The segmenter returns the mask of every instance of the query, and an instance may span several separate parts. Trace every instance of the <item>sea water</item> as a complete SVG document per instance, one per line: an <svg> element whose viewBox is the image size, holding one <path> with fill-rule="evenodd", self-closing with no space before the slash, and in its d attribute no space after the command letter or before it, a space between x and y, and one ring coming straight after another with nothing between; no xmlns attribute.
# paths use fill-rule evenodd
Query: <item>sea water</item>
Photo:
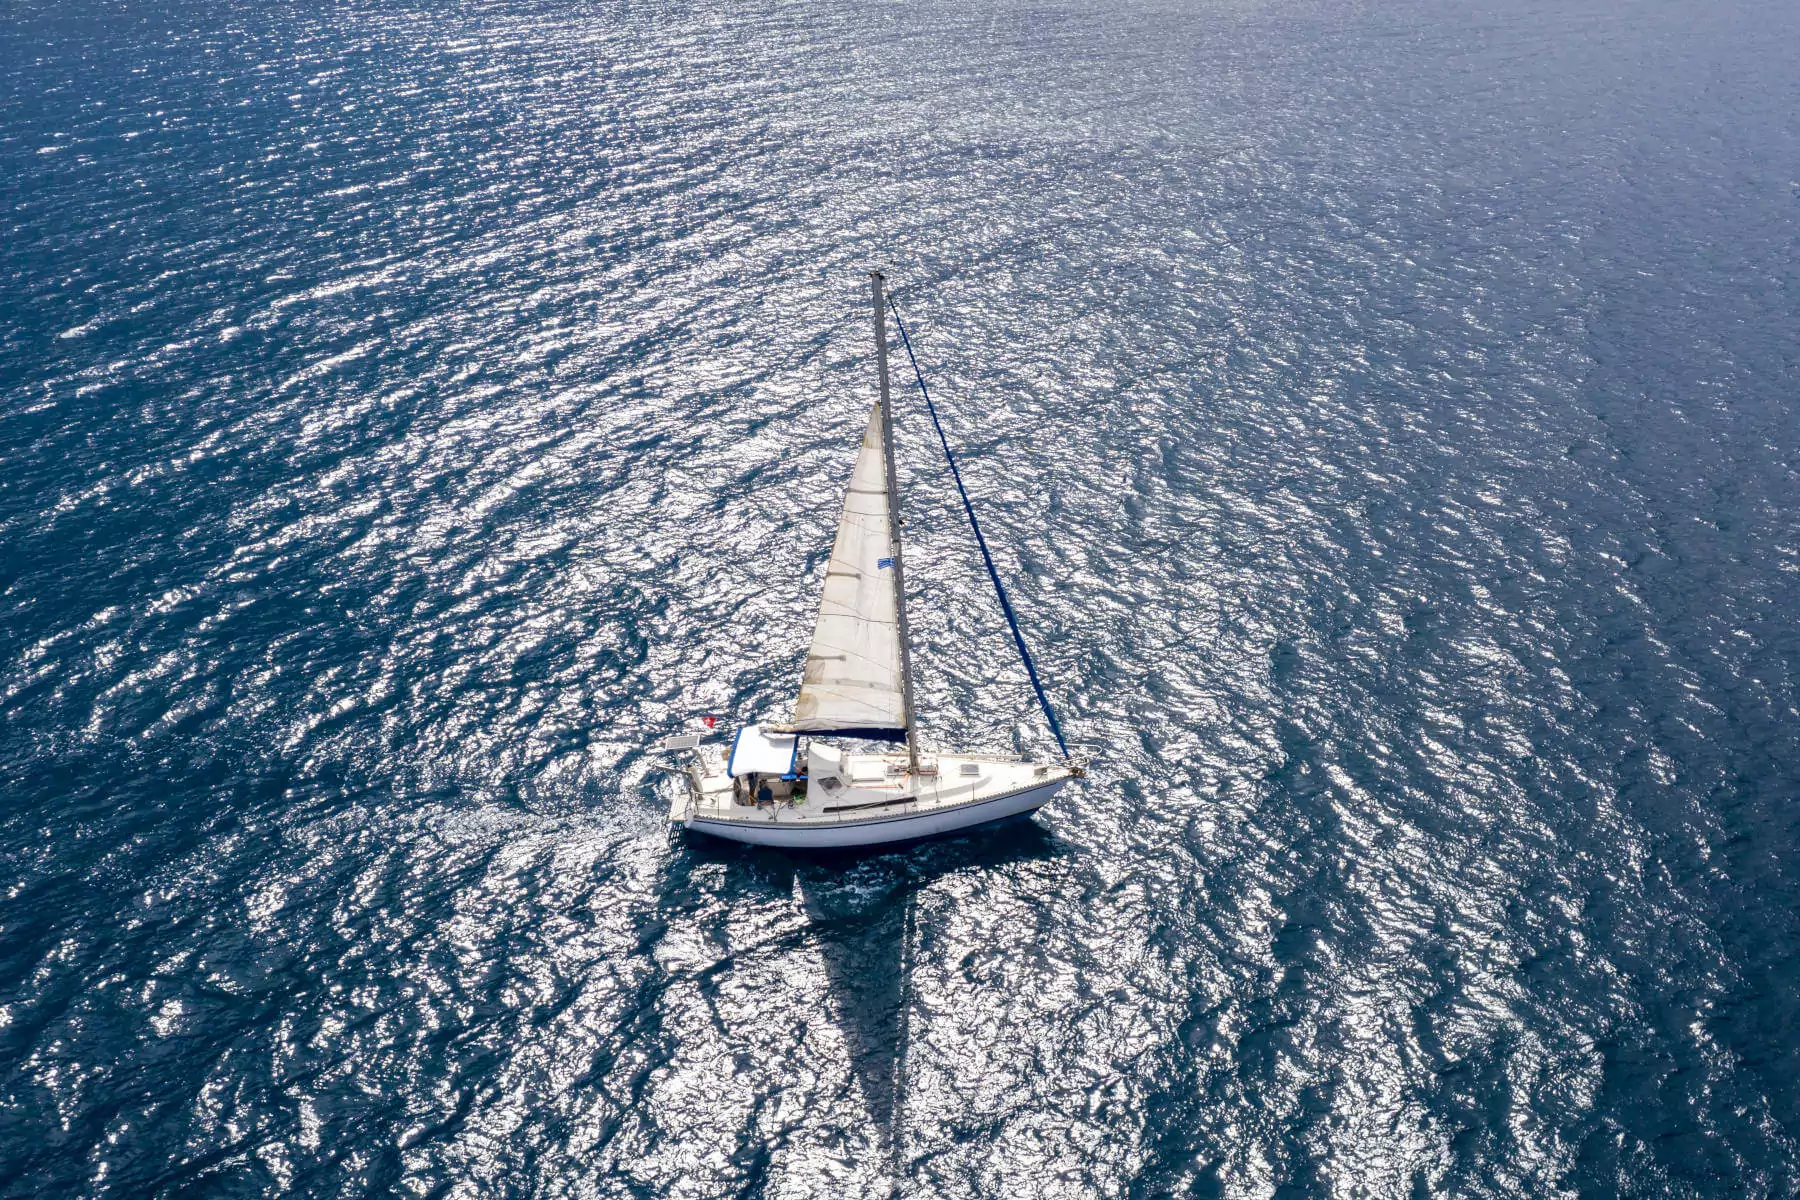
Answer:
<svg viewBox="0 0 1800 1200"><path fill-rule="evenodd" d="M1800 421L1800 12L1791 3L1220 0L1208 3L121 3L15 1L0 12L0 1186L5 1196L941 1197L1791 1195L1800 1187ZM965 840L824 860L670 838L658 738L782 713L797 686L841 491L875 386L866 271L886 270L1055 704L1092 773L1033 821ZM919 704L927 744L1042 754L1050 744L906 377L896 393Z"/></svg>

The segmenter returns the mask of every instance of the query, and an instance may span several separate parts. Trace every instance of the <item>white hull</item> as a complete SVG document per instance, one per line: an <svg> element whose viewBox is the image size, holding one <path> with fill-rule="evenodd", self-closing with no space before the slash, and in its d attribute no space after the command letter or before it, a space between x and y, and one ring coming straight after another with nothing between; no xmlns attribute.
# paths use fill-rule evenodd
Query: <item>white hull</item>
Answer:
<svg viewBox="0 0 1800 1200"><path fill-rule="evenodd" d="M688 830L744 843L790 848L852 848L929 838L972 828L1036 810L1053 798L1068 780L1060 779L1019 792L957 806L895 816L840 822L830 825L798 821L781 821L779 813L734 820L688 819L685 824Z"/></svg>
<svg viewBox="0 0 1800 1200"><path fill-rule="evenodd" d="M1073 764L1040 764L987 756L941 755L929 760L917 777L906 771L904 757L888 755L848 755L841 758L816 743L810 757L814 768L810 783L772 802L755 802L751 789L734 781L715 748L700 749L670 810L670 820L694 832L744 843L798 849L821 849L862 847L936 837L1032 812L1052 799L1081 769Z"/></svg>

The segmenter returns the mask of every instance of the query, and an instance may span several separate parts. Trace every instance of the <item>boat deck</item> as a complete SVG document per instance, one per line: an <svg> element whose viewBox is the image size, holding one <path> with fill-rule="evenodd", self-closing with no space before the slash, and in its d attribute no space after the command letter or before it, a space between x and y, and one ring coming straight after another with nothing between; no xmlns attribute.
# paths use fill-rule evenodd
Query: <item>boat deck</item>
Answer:
<svg viewBox="0 0 1800 1200"><path fill-rule="evenodd" d="M918 775L908 774L905 754L835 754L815 745L809 760L809 777L790 786L774 782L772 799L758 803L750 786L727 775L724 750L713 745L699 748L686 775L687 786L672 801L669 819L706 832L708 826L753 826L794 830L878 824L950 814L965 809L994 807L997 817L1039 806L1079 772L1073 765L1036 763L1002 756L971 754L922 755ZM1007 802L1021 797L1030 802L1018 807Z"/></svg>

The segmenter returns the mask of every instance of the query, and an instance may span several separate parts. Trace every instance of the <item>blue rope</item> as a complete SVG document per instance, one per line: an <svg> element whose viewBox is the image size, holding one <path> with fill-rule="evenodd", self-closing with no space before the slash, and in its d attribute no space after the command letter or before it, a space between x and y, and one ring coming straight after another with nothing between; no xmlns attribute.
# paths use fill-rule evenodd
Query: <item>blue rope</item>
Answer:
<svg viewBox="0 0 1800 1200"><path fill-rule="evenodd" d="M981 531L955 459L922 375L900 315L890 295L888 300L923 397L947 460L988 573L997 593L1001 607L1037 697L1053 734L1064 756L1070 754L1060 725L1047 697L1024 639L1018 622Z"/></svg>

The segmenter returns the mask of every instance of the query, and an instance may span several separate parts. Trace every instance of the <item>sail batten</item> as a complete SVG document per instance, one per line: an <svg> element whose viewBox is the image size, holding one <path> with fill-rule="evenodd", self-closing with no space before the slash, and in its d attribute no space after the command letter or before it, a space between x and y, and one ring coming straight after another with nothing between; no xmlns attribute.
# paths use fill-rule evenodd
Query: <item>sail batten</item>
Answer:
<svg viewBox="0 0 1800 1200"><path fill-rule="evenodd" d="M894 579L895 549L892 543L891 501L879 403L872 410L844 500L813 637L790 729L814 733L856 730L879 735L904 733L908 724L899 618Z"/></svg>

